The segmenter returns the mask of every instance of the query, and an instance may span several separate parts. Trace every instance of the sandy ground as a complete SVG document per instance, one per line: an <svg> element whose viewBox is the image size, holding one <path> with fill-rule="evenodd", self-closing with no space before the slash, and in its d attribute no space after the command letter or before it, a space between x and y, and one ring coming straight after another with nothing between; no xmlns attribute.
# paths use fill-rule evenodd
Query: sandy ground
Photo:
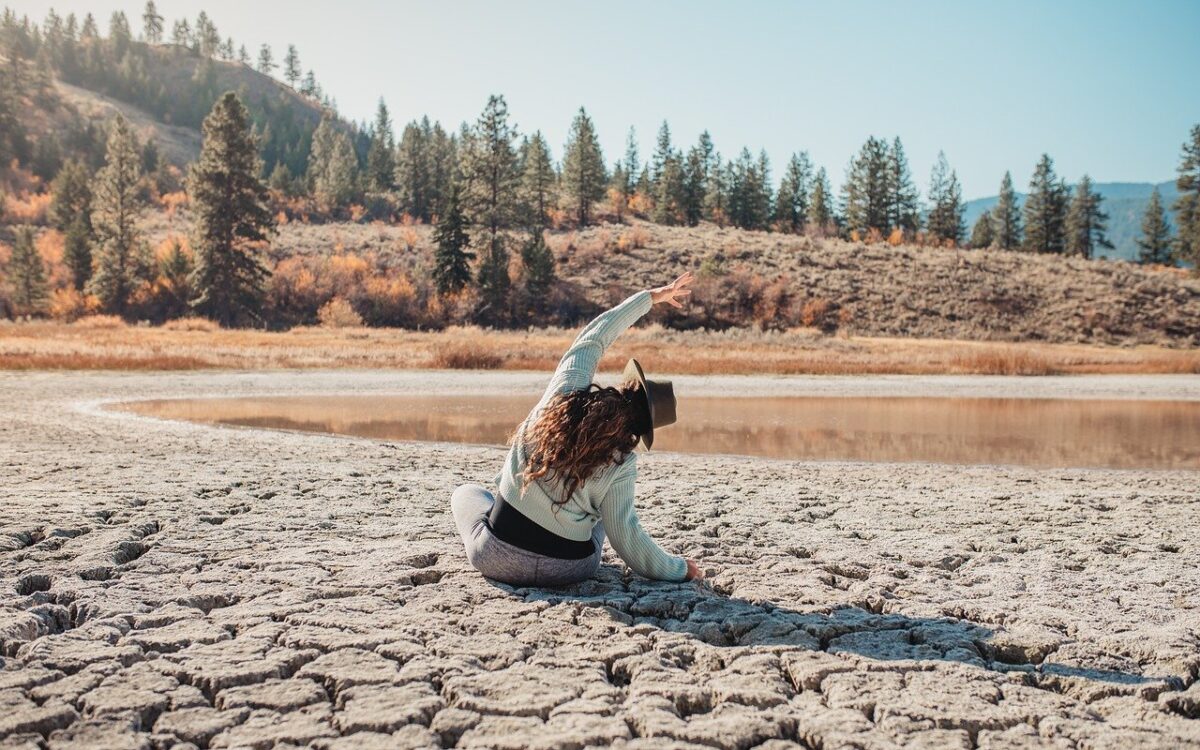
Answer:
<svg viewBox="0 0 1200 750"><path fill-rule="evenodd" d="M500 448L400 443L163 422L105 410L108 400L197 395L538 390L544 376L518 373L0 374L0 748L393 747L1001 748L1200 747L1200 477L1197 473L815 463L653 453L640 459L639 506L644 526L670 550L699 558L712 575L711 586L656 583L631 575L608 549L599 579L563 591L516 589L487 582L467 567L446 506L455 484L490 480L501 458ZM679 393L1085 396L1200 399L1200 376L1103 378L678 378Z"/></svg>

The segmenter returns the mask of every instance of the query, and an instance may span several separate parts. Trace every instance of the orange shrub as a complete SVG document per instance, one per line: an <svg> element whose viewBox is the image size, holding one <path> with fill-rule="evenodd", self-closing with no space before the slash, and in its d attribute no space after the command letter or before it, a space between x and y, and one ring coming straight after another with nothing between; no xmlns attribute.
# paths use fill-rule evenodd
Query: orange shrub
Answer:
<svg viewBox="0 0 1200 750"><path fill-rule="evenodd" d="M636 226L622 233L617 241L616 248L623 253L633 249L642 248L647 245L649 238L649 234L644 227Z"/></svg>
<svg viewBox="0 0 1200 750"><path fill-rule="evenodd" d="M644 217L648 215L653 208L653 202L651 198L643 193L639 192L635 192L629 199L628 207L629 211L639 216Z"/></svg>
<svg viewBox="0 0 1200 750"><path fill-rule="evenodd" d="M805 302L801 312L801 324L807 327L814 327L826 332L836 331L837 323L837 318L835 314L835 308L829 300L821 298L816 298Z"/></svg>
<svg viewBox="0 0 1200 750"><path fill-rule="evenodd" d="M73 327L89 330L114 330L126 328L127 325L123 319L118 316L112 315L96 315L91 314L80 318L73 323Z"/></svg>
<svg viewBox="0 0 1200 750"><path fill-rule="evenodd" d="M321 307L318 313L318 318L322 327L333 328L345 328L360 327L364 324L362 319L347 300L339 297L335 297Z"/></svg>
<svg viewBox="0 0 1200 750"><path fill-rule="evenodd" d="M366 210L361 204L352 204L349 208L350 219L354 222L360 222L366 214Z"/></svg>
<svg viewBox="0 0 1200 750"><path fill-rule="evenodd" d="M903 230L897 227L892 230L887 238L887 242L889 245L894 247L903 244L904 240L904 234Z"/></svg>
<svg viewBox="0 0 1200 750"><path fill-rule="evenodd" d="M55 289L51 294L48 308L48 312L51 318L64 322L74 322L85 316L94 314L99 308L99 301L95 296L82 294L71 285L64 288Z"/></svg>
<svg viewBox="0 0 1200 750"><path fill-rule="evenodd" d="M883 241L883 235L880 229L873 226L868 232L866 240L866 244L877 244Z"/></svg>
<svg viewBox="0 0 1200 750"><path fill-rule="evenodd" d="M362 318L367 324L375 326L413 327L420 322L421 315L417 301L417 293L410 279L404 275L389 278L381 275L372 275L364 281L359 309L363 310Z"/></svg>
<svg viewBox="0 0 1200 750"><path fill-rule="evenodd" d="M406 250L411 252L416 246L420 238L419 232L412 226L404 226L400 232L401 241L404 243Z"/></svg>
<svg viewBox="0 0 1200 750"><path fill-rule="evenodd" d="M6 206L3 217L8 224L28 224L42 226L46 224L48 211L52 196L48 193L24 194L20 197L13 195L6 196Z"/></svg>

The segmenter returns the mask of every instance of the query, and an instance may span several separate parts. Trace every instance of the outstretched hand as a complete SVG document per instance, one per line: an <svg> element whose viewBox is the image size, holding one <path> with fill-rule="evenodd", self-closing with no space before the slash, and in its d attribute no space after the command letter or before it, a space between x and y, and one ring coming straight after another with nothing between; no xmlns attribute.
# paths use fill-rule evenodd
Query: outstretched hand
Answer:
<svg viewBox="0 0 1200 750"><path fill-rule="evenodd" d="M687 271L670 284L650 290L653 304L666 303L677 308L683 308L681 301L689 296L692 290L687 288L694 280L693 272Z"/></svg>

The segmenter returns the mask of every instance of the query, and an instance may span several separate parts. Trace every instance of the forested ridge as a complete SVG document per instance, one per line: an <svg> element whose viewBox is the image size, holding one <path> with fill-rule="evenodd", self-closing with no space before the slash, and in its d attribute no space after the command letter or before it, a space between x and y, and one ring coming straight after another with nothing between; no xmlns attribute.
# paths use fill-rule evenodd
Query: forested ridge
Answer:
<svg viewBox="0 0 1200 750"><path fill-rule="evenodd" d="M496 326L571 321L582 312L569 287L572 242L562 239L597 223L629 226L611 243L614 254L645 246L643 225L728 228L810 238L815 242L908 247L973 248L1092 259L1110 246L1103 198L1086 175L1072 186L1056 174L1052 157L1043 153L1021 203L1009 174L1002 175L998 203L967 228L959 176L941 153L923 192L917 187L900 138L869 138L847 164L841 190L833 192L828 170L799 149L776 172L765 152L744 148L723 156L708 132L682 147L664 120L649 154L641 154L637 134L630 128L623 154L606 159L587 109L577 109L559 161L540 132L519 129L500 94L490 97L477 120L453 128L420 116L396 131L382 99L372 123L346 121L291 44L282 56L264 44L253 50L221 33L210 16L168 21L150 1L135 21L115 12L102 33L95 17L48 13L40 23L5 10L0 30L0 164L4 164L0 312L70 318L96 311L153 321L200 313L228 325L286 326L323 319L402 325L473 321ZM331 262L365 268L353 289L334 291L316 309L291 303L331 274L285 252L283 226L330 223L403 227L409 251L424 243L426 258L399 271L376 257L330 248ZM1200 248L1200 124L1183 145L1175 203L1167 206L1156 193L1147 208L1139 241L1142 263L1160 266L1195 262ZM142 115L164 125L204 129L204 149L185 165L162 157L162 131L129 122ZM99 123L75 110L61 84L80 87L137 109ZM761 275L753 263L729 264L725 248L710 248L692 258L709 278ZM796 308L773 317L772 325L804 324L803 306L816 299L809 289L789 292ZM165 233L146 229L146 216L157 213L180 218L187 229ZM761 312L725 320L728 325L763 320ZM238 183L237 197L205 186ZM759 288L787 282L767 278Z"/></svg>

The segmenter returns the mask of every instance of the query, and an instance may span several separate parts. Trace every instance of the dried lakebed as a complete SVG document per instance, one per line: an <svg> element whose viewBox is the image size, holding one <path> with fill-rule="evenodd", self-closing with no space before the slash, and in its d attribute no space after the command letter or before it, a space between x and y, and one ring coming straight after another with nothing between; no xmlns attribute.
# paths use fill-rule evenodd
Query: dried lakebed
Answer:
<svg viewBox="0 0 1200 750"><path fill-rule="evenodd" d="M811 463L659 453L642 457L638 504L644 524L669 550L698 558L713 575L711 586L653 583L629 574L610 551L597 580L557 592L489 584L466 565L447 508L450 489L464 481L488 482L502 455L501 449L212 427L144 418L107 409L113 400L214 396L537 392L543 378L529 373L20 374L0 374L0 747L91 748L712 747L1200 747L1200 551L1200 472L1050 469L925 464ZM1147 378L678 378L678 389L710 394L909 395L1199 400L1200 377Z"/></svg>

